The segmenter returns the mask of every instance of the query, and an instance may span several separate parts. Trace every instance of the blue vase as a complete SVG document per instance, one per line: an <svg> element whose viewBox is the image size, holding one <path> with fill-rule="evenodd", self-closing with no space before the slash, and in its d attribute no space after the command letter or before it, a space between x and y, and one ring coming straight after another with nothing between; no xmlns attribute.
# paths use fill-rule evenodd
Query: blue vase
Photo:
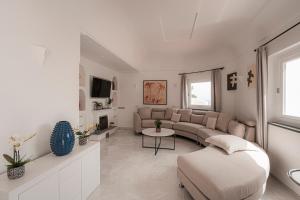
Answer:
<svg viewBox="0 0 300 200"><path fill-rule="evenodd" d="M56 124L51 136L50 143L51 149L53 153L57 156L63 156L69 154L72 150L74 145L75 137L71 126L69 122L65 121L61 121L57 123Z"/></svg>

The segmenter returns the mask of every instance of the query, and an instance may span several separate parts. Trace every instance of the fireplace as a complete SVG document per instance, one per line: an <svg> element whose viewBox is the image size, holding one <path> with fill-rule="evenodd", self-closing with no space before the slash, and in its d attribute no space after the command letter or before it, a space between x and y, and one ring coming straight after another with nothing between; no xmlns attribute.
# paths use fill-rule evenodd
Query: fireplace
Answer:
<svg viewBox="0 0 300 200"><path fill-rule="evenodd" d="M108 116L106 115L104 116L100 116L99 119L99 124L97 128L97 130L104 130L108 128Z"/></svg>

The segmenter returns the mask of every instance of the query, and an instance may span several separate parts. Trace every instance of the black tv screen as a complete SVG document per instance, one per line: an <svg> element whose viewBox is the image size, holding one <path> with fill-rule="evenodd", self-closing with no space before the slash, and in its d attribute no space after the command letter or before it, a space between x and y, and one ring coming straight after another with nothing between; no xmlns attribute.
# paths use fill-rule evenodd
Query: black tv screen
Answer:
<svg viewBox="0 0 300 200"><path fill-rule="evenodd" d="M111 81L106 81L108 80L101 79L94 77L93 76L92 82L91 97L104 98L108 98L110 97L111 87Z"/></svg>

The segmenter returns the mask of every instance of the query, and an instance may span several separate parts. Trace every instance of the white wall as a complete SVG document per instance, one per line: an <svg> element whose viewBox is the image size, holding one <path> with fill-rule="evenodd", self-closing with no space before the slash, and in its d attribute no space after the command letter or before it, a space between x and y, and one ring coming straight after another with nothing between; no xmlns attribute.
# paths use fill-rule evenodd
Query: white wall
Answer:
<svg viewBox="0 0 300 200"><path fill-rule="evenodd" d="M135 112L139 106L143 106L143 80L168 80L167 101L167 106L174 107L179 107L180 103L180 77L177 72L173 71L156 71L152 72L146 72L128 73L124 73L120 74L119 89L120 87L120 104L119 102L120 107L126 107L118 111L119 123L120 127L133 127L133 112ZM164 106L155 106L158 107L166 107Z"/></svg>
<svg viewBox="0 0 300 200"><path fill-rule="evenodd" d="M287 130L282 128L271 125L269 125L269 143L268 148L269 146L268 154L270 158L271 166L271 173L293 190L300 196L300 190L299 186L292 182L287 175L287 172L292 169L298 169L300 165L299 154L300 156L300 148L299 144L300 138L300 134L296 132Z"/></svg>
<svg viewBox="0 0 300 200"><path fill-rule="evenodd" d="M112 120L116 121L117 119L114 120L113 118L116 114L114 110L110 110L96 111L93 110L93 103L94 101L101 102L104 106L105 104L106 98L91 98L90 93L90 77L93 76L104 79L112 81L113 77L117 78L118 81L119 77L119 73L111 69L100 64L90 60L83 57L81 57L80 60L80 64L83 68L85 72L85 87L86 107L86 111L84 112L85 118L85 125L88 126L93 124L98 123L98 117L104 115L108 115L109 119L109 121L113 121Z"/></svg>
<svg viewBox="0 0 300 200"><path fill-rule="evenodd" d="M168 87L167 92L167 106L170 107L180 107L180 77L177 73L183 72L196 71L194 70L184 70L168 70L143 71L135 73L120 73L120 101L119 105L126 108L118 111L119 123L120 127L133 127L133 112L136 112L137 108L143 106L143 80L167 80ZM224 64L225 68L222 72L222 111L229 113L234 115L234 104L235 92L227 91L226 80L227 74L235 71L234 68L235 63L229 63L225 65ZM165 105L151 106L154 107L166 107Z"/></svg>
<svg viewBox="0 0 300 200"><path fill-rule="evenodd" d="M299 163L294 155L299 155L299 133L292 133L291 131L287 131L280 128L270 128L268 133L269 137L269 147L268 154L270 155L271 165L271 173L284 183L286 184L292 189L299 194L299 189L287 180L286 174L288 169L299 168ZM239 85L235 100L236 104L235 109L237 117L242 119L245 118L255 119L256 111L256 89L247 89L246 82L245 80ZM268 53L270 57L293 45L300 42L300 25L284 35L274 41L268 45ZM243 76L247 76L247 67L252 64L256 63L255 53L251 50L250 50L236 59L238 73ZM269 65L270 75L276 76L276 72L273 71L276 66L276 62L271 59ZM268 105L270 109L279 108L278 101L272 101L270 106ZM276 94L274 94L275 85L271 86L270 90L271 92L271 98L278 98ZM270 119L275 119L272 111L271 113ZM274 77L268 77L271 79L278 79Z"/></svg>
<svg viewBox="0 0 300 200"><path fill-rule="evenodd" d="M247 84L247 75L249 68L251 65L256 63L256 61L255 52L250 51L249 54L243 55L237 61L238 85L236 93L235 106L235 113L238 119L243 120L255 120L256 116L256 89L254 88L249 88Z"/></svg>
<svg viewBox="0 0 300 200"><path fill-rule="evenodd" d="M247 88L247 83L246 81L247 77L247 73L248 67L252 64L256 64L256 56L255 52L248 48L248 51L244 51L240 56L236 58L235 62L237 63L237 70L239 75L242 76L243 81L239 83L238 88L236 95L236 106L235 108L237 117L242 119L246 118L255 119L256 111L256 89ZM300 25L274 41L268 45L268 53L270 56L279 52L286 48L299 42L300 40ZM268 66L271 67L273 66Z"/></svg>
<svg viewBox="0 0 300 200"><path fill-rule="evenodd" d="M36 132L38 134L34 139L24 146L21 152L32 158L46 153L50 151L49 141L50 135L56 122L63 120L69 120L73 126L78 123L78 77L79 55L79 35L78 26L74 23L76 19L72 5L67 1L13 1L5 0L0 2L0 15L1 33L0 42L1 46L0 51L1 68L0 77L0 95L1 93L0 108L1 112L0 119L0 154L7 153L12 155L12 150L8 144L8 138L12 135L18 134L23 135ZM48 53L44 64L39 63L41 57L34 53L36 49L33 45L42 45L48 49ZM6 164L2 158L0 160L0 172L4 172Z"/></svg>

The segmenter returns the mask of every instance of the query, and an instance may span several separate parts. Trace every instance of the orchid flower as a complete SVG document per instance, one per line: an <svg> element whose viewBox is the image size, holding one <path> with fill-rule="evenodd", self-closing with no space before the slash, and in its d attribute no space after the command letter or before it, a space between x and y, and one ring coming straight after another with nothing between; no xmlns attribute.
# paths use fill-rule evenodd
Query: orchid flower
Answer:
<svg viewBox="0 0 300 200"><path fill-rule="evenodd" d="M9 144L13 146L14 150L15 151L19 151L19 150L24 143L33 138L36 134L35 132L34 134L26 135L28 136L23 136L15 135L10 137L9 140Z"/></svg>

